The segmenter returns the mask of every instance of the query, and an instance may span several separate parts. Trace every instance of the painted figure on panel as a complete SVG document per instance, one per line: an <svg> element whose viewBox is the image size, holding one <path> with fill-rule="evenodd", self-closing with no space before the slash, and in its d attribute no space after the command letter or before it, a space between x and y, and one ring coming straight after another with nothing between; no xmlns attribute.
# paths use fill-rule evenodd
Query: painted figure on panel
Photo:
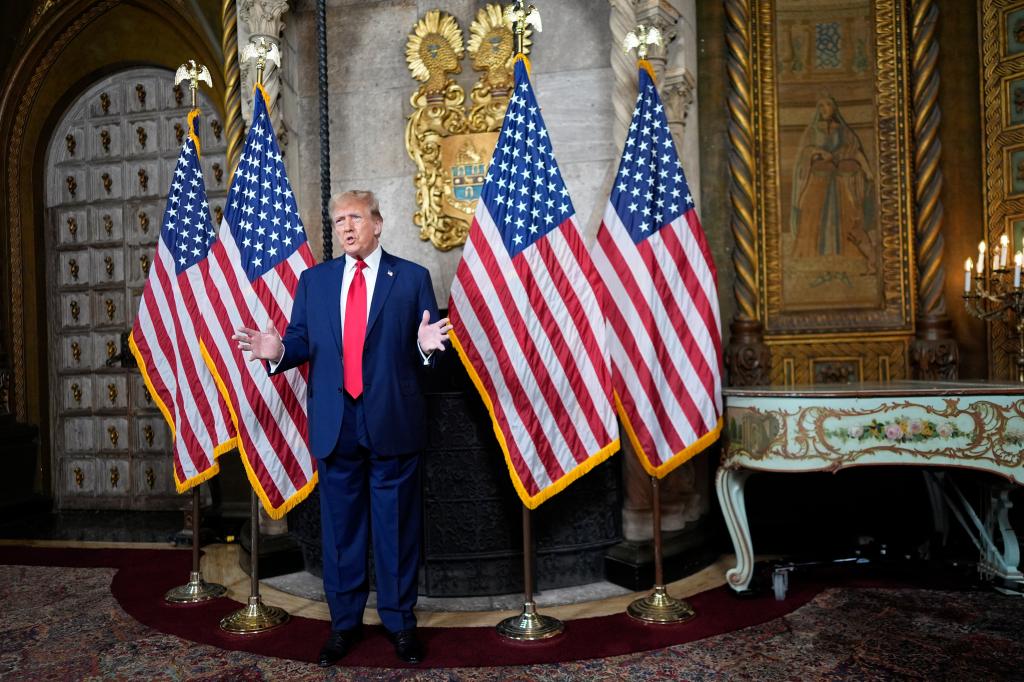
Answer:
<svg viewBox="0 0 1024 682"><path fill-rule="evenodd" d="M794 168L790 228L794 235L793 254L795 258L816 258L822 256L838 256L863 260L863 274L875 274L877 267L877 252L875 244L874 180L859 137L844 120L834 99L827 94L819 98L813 118L803 133L798 148L798 157Z"/></svg>

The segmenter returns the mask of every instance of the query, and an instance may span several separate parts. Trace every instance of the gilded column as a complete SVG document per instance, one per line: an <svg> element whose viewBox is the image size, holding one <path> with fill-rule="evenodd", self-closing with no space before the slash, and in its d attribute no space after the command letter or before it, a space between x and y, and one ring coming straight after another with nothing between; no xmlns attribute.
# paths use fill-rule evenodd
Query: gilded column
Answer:
<svg viewBox="0 0 1024 682"><path fill-rule="evenodd" d="M734 240L733 265L735 272L734 292L737 303L736 315L730 327L731 337L725 360L729 373L729 383L733 385L766 385L770 383L770 354L763 340L763 327L758 315L758 298L757 247L754 220L754 146L752 116L752 44L750 13L750 0L725 0L727 23L726 39L728 52L727 67L729 86L728 104L729 118L728 122L731 220L731 228Z"/></svg>
<svg viewBox="0 0 1024 682"><path fill-rule="evenodd" d="M224 0L222 8L222 22L223 26L222 45L224 56L225 102L225 120L224 125L227 148L226 155L226 162L229 169L234 169L237 164L243 141L243 126L241 108L240 75L238 57L237 10L235 0Z"/></svg>
<svg viewBox="0 0 1024 682"><path fill-rule="evenodd" d="M943 206L941 200L943 177L940 167L941 147L939 132L941 113L938 105L939 77L937 67L939 48L936 34L939 10L934 0L914 0L912 7L912 68L915 159L915 232L919 312L912 355L913 372L916 379L956 379L958 375L958 346L954 338L943 295Z"/></svg>

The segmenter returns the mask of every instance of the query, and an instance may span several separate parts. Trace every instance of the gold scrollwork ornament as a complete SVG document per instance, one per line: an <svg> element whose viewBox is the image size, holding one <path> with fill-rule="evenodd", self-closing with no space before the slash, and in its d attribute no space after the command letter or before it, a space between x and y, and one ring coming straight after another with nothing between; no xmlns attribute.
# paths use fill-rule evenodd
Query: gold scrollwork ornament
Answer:
<svg viewBox="0 0 1024 682"><path fill-rule="evenodd" d="M77 405L81 405L82 395L82 391L80 385L77 383L72 383L70 387L71 394L74 401Z"/></svg>
<svg viewBox="0 0 1024 682"><path fill-rule="evenodd" d="M420 227L420 239L431 241L438 250L446 251L465 242L492 152L496 143L512 82L513 34L500 5L492 4L481 9L471 27L469 49L474 68L483 73L472 91L472 105L468 115L465 109L465 91L448 74L460 72L464 53L461 30L454 18L437 10L430 11L417 23L407 43L406 58L412 77L423 83L410 98L414 110L406 127L406 149L418 168L415 179L418 209L413 220Z"/></svg>
<svg viewBox="0 0 1024 682"><path fill-rule="evenodd" d="M152 448L154 440L154 431L152 425L146 424L143 428L143 435L148 447Z"/></svg>
<svg viewBox="0 0 1024 682"><path fill-rule="evenodd" d="M108 438L112 446L115 448L118 446L119 439L119 435L117 430L115 426L108 426L107 431Z"/></svg>
<svg viewBox="0 0 1024 682"><path fill-rule="evenodd" d="M72 357L75 363L79 363L81 356L81 346L76 340L71 343L71 351Z"/></svg>

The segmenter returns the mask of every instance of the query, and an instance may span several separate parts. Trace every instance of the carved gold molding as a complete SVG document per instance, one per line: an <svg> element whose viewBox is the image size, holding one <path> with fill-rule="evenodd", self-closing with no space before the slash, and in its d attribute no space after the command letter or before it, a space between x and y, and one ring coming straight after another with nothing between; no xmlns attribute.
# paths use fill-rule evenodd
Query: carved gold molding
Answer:
<svg viewBox="0 0 1024 682"><path fill-rule="evenodd" d="M982 134L984 177L984 227L982 237L993 244L1005 233L1014 238L1013 251L1020 249L1021 232L1024 228L1024 168L1020 165L1024 157L1024 122L1017 104L1019 90L1024 98L1024 80L1021 76L1024 59L1024 44L1010 33L1024 18L1024 4L1018 0L984 0L980 5L980 33L982 96ZM992 379L1016 379L1015 356L1004 349L1016 347L1015 331L1004 323L994 322L989 325L989 374Z"/></svg>
<svg viewBox="0 0 1024 682"><path fill-rule="evenodd" d="M420 228L420 239L431 241L438 250L447 251L465 242L488 164L496 142L512 85L513 34L500 5L491 4L479 10L471 26L468 49L464 49L462 31L455 17L437 10L429 11L415 26L406 46L406 59L412 76L422 83L410 99L414 111L406 126L406 150L418 168L414 178L418 208L413 219ZM461 72L461 61L468 50L475 70L481 73L471 92L471 107L468 114L465 109L465 91L448 74Z"/></svg>
<svg viewBox="0 0 1024 682"><path fill-rule="evenodd" d="M790 233L789 176L794 170L786 166L799 126L810 128L810 114L806 114L806 87L824 88L819 103L839 81L822 71L797 71L793 61L794 39L783 26L780 13L809 13L813 8L783 0L726 0L730 195L737 312L734 324L743 327L742 340L727 353L731 371L740 352L759 357L754 372L741 377L743 382L759 382L759 370L774 383L785 383L785 377L802 376L797 381L813 381L810 370L795 372L793 362L805 366L811 352L828 357L843 355L847 346L863 348L856 372L867 378L879 371L862 369L884 356L890 364L888 379L906 378L909 367L906 347L914 331L913 239L912 144L905 52L908 38L906 25L909 0L874 0L864 37L867 42L867 78L871 78L872 162L861 164L874 191L877 223L871 242L860 242L866 259L864 278L876 277L878 304L853 306L803 305L784 297L783 276L788 271L783 236ZM858 340L865 334L905 336L888 348L870 350ZM804 37L810 59L816 56L815 27L811 26ZM769 348L768 355L757 355L759 337ZM792 344L796 357L784 353L782 344ZM824 269L818 277L845 274ZM841 381L840 365L829 372ZM809 276L804 287L819 281ZM849 15L856 9L852 4L845 10Z"/></svg>
<svg viewBox="0 0 1024 682"><path fill-rule="evenodd" d="M772 356L771 383L778 385L799 385L819 383L836 383L840 384L863 381L876 381L885 382L893 379L904 378L909 356L910 340L906 337L884 338L842 338L817 341L799 340L767 340Z"/></svg>

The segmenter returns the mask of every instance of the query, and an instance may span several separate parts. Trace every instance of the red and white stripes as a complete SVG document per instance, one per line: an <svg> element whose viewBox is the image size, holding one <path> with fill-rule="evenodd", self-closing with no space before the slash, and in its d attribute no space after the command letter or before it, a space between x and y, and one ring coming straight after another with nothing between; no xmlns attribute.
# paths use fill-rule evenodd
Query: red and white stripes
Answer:
<svg viewBox="0 0 1024 682"><path fill-rule="evenodd" d="M594 285L593 267L572 217L512 259L482 200L452 286L450 313L456 345L489 406L516 487L524 503L532 509L618 449L618 433L603 342L604 323Z"/></svg>

